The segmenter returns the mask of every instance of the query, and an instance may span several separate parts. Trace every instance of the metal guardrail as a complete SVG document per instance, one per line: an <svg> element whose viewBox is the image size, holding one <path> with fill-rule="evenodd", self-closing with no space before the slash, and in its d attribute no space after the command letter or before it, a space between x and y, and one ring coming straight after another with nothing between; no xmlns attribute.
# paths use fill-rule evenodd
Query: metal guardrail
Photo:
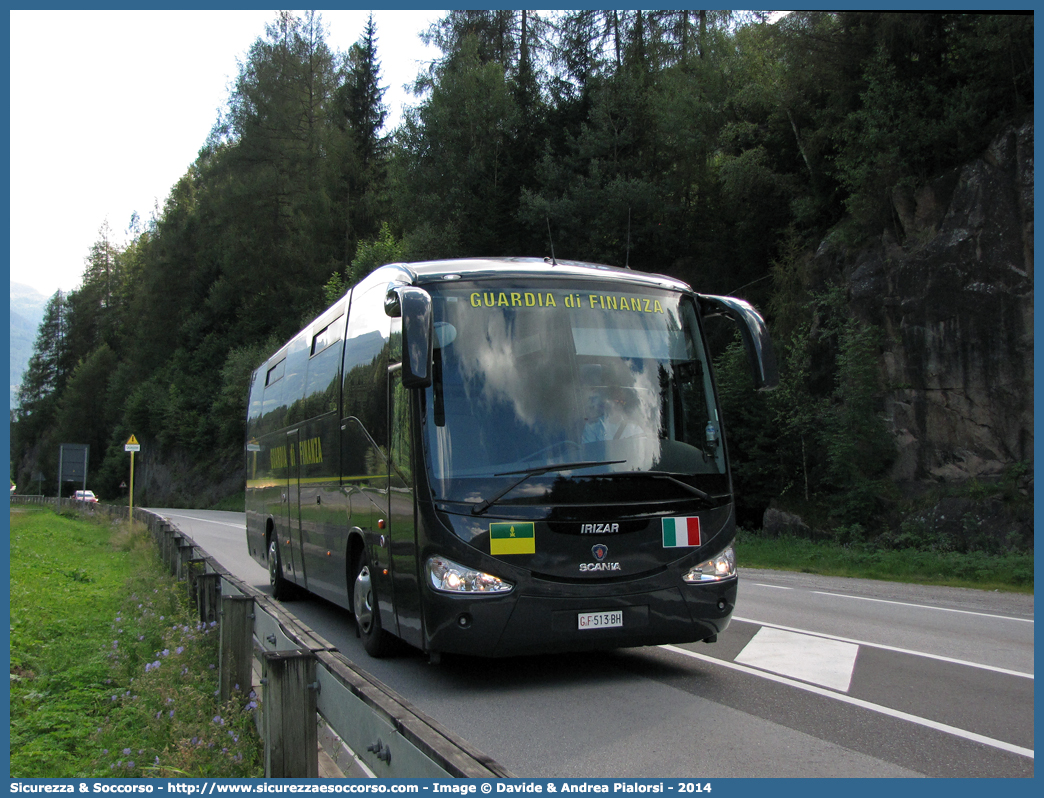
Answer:
<svg viewBox="0 0 1044 798"><path fill-rule="evenodd" d="M143 508L133 508L133 518L148 527L163 562L179 581L184 581L203 622L219 622L221 646L219 683L222 700L238 685L261 683L258 727L264 741L266 778L317 777L320 740L329 758L343 771L377 778L513 778L509 771L431 718L355 664L269 596L236 578L172 523ZM11 504L40 505L63 509L84 509L116 517L129 514L126 507L31 496L11 496Z"/></svg>

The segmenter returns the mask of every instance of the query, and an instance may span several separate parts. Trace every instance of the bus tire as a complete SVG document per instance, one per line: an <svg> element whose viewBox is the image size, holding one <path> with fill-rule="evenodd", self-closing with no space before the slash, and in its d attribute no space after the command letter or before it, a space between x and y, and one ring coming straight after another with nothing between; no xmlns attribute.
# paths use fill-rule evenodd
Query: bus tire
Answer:
<svg viewBox="0 0 1044 798"><path fill-rule="evenodd" d="M376 590L372 581L367 553L364 548L358 559L358 566L353 583L353 600L352 605L358 632L363 641L364 647L368 654L375 658L385 657L392 651L394 642L392 636L382 628Z"/></svg>
<svg viewBox="0 0 1044 798"><path fill-rule="evenodd" d="M291 584L283 577L282 565L277 538L274 534L269 538L268 559L269 580L273 598L280 601L290 598L291 594Z"/></svg>

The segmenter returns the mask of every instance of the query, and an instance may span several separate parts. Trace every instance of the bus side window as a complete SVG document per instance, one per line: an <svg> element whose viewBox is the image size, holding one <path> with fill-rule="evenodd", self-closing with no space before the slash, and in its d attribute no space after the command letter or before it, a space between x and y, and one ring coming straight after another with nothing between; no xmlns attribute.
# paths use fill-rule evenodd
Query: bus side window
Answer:
<svg viewBox="0 0 1044 798"><path fill-rule="evenodd" d="M281 426L290 426L306 419L305 406L305 380L310 348L310 336L300 334L289 343L286 360L285 373L281 381L284 383L283 404L287 405L285 420Z"/></svg>
<svg viewBox="0 0 1044 798"><path fill-rule="evenodd" d="M330 311L313 326L310 348L310 355L307 367L307 383L305 389L305 411L307 417L312 418L338 409L340 397L340 383L341 349L339 345L343 338L345 320L343 302Z"/></svg>
<svg viewBox="0 0 1044 798"><path fill-rule="evenodd" d="M384 306L387 284L381 283L372 287L360 296L353 298L349 316L343 367L343 417L356 417L369 436L381 447L387 447L387 377L389 333L391 320L385 313Z"/></svg>

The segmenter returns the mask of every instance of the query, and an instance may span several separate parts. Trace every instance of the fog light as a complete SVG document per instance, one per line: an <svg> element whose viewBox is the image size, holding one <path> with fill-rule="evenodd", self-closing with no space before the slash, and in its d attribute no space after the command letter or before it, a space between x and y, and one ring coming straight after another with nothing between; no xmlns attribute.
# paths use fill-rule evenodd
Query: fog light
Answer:
<svg viewBox="0 0 1044 798"><path fill-rule="evenodd" d="M688 583L700 583L715 582L736 576L735 554L731 545L714 557L692 568L683 576L683 580Z"/></svg>

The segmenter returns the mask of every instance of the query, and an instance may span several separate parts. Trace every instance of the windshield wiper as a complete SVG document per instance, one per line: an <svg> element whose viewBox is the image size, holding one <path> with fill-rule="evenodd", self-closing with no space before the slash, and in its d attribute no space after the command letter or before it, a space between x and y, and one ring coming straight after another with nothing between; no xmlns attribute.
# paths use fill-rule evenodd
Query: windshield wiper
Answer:
<svg viewBox="0 0 1044 798"><path fill-rule="evenodd" d="M501 476L522 475L520 479L513 482L493 496L472 508L472 515L479 515L484 513L505 495L531 477L548 473L554 471L561 471L622 463L626 460L613 460L609 461L586 461L548 465L524 470L498 473L493 476Z"/></svg>
<svg viewBox="0 0 1044 798"><path fill-rule="evenodd" d="M628 471L624 472L614 472L609 476L646 476L663 479L667 480L684 488L701 499L712 507L722 500L731 499L731 494L717 495L711 495L700 489L695 487L680 479L672 473L660 471Z"/></svg>

